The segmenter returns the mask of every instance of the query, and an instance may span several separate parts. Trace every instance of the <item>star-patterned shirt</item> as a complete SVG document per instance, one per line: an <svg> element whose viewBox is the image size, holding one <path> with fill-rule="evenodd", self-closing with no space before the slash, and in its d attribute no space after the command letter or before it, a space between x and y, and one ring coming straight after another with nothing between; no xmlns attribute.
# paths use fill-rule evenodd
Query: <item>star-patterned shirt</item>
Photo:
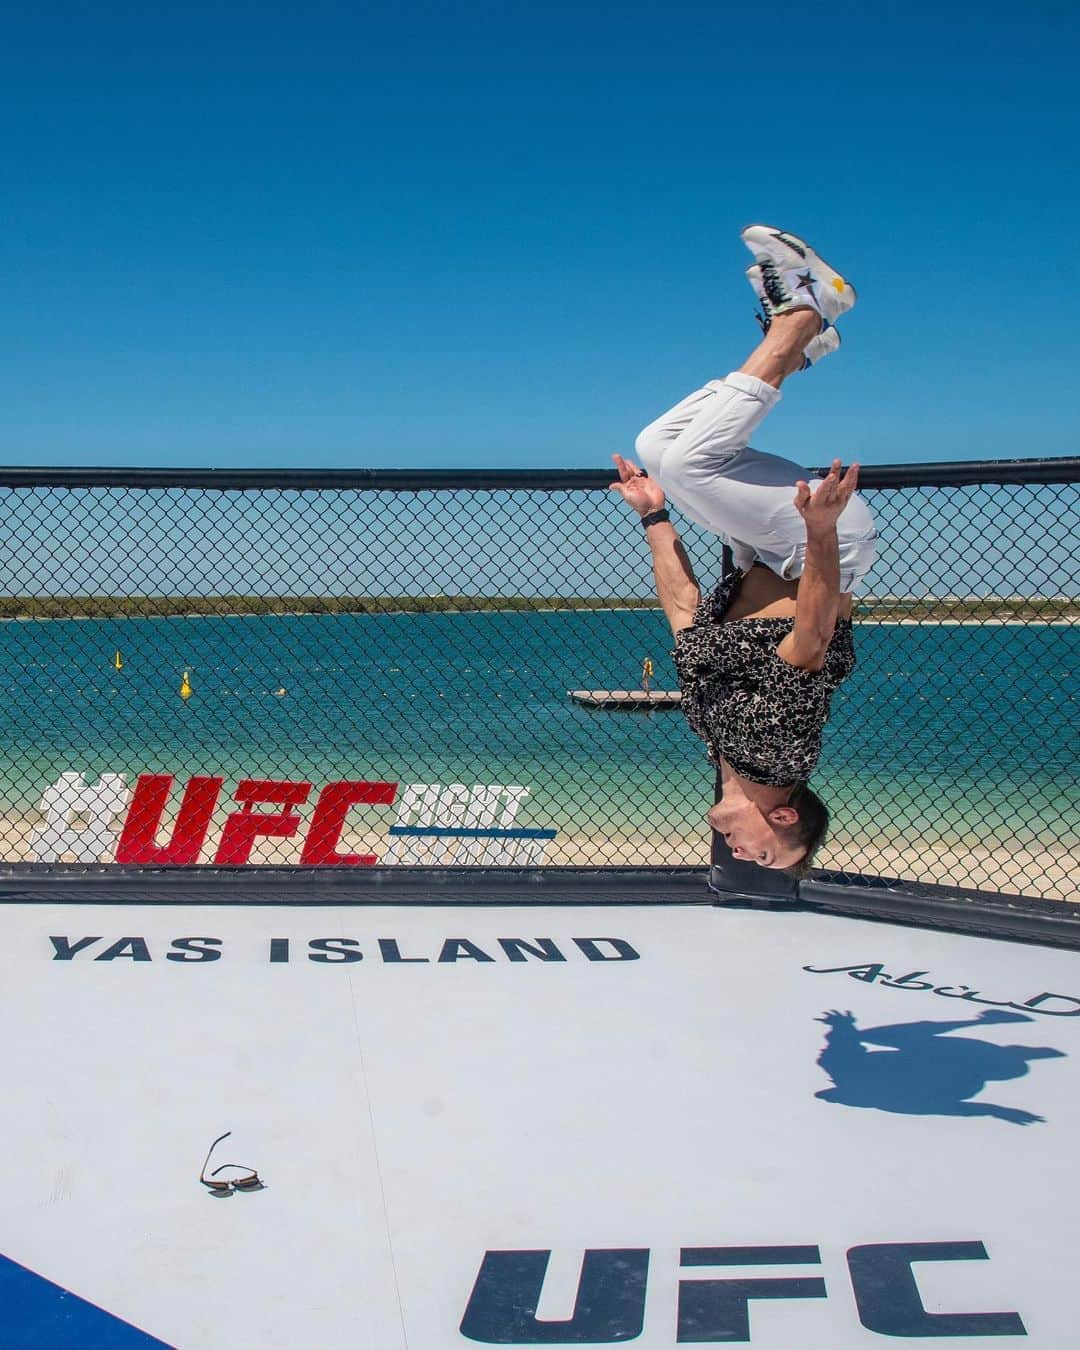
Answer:
<svg viewBox="0 0 1080 1350"><path fill-rule="evenodd" d="M793 628L792 618L750 618L721 622L736 594L744 574L736 568L698 605L693 625L677 634L673 658L682 695L681 708L692 730L705 741L710 759L717 766L721 755L739 775L753 782L775 786L807 783L819 759L824 724L828 718L832 693L856 665L851 619L838 620L821 672L795 667L776 654L776 647Z"/></svg>

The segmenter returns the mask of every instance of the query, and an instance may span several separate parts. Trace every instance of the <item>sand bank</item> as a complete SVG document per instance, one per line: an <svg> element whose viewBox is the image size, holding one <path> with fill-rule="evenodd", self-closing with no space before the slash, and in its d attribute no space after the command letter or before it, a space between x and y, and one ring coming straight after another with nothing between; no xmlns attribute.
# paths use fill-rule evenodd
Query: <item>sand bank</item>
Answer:
<svg viewBox="0 0 1080 1350"><path fill-rule="evenodd" d="M914 840L909 843L849 838L840 833L821 850L819 866L873 876L890 876L912 881L1022 894L1056 900L1076 901L1075 859L1065 842L1026 847L971 841ZM696 836L626 831L602 837L580 833L562 833L548 844L545 862L550 865L601 866L679 866L708 867L709 840L705 831ZM0 817L0 862L33 861L29 853L30 836L40 823L37 811ZM266 839L258 842L252 852L252 864L289 865L299 862L300 841ZM383 830L347 830L338 851L384 856L389 841ZM198 861L211 864L221 828L215 828Z"/></svg>

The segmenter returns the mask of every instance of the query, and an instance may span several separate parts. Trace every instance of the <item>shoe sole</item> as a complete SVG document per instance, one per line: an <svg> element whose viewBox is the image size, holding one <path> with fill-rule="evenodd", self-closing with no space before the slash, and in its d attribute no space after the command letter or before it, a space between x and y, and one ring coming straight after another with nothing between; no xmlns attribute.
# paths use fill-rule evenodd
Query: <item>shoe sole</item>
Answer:
<svg viewBox="0 0 1080 1350"><path fill-rule="evenodd" d="M789 232L765 225L750 225L741 232L740 238L753 250L759 245L770 253L778 242L786 248L790 255L790 266L794 268L809 266L812 258L823 274L822 283L830 288L832 293L840 297L850 296L850 302L840 313L847 313L857 301L857 290L802 238ZM792 240L797 247L792 247L787 240ZM755 237L759 230L764 238ZM799 255L799 249L804 250L803 255ZM765 237L769 240L768 244L764 243Z"/></svg>

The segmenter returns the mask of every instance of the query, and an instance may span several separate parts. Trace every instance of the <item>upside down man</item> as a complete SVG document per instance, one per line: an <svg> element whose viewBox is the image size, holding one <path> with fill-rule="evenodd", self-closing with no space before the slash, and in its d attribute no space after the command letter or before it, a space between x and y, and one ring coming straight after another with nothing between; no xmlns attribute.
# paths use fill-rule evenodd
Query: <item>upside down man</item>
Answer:
<svg viewBox="0 0 1080 1350"><path fill-rule="evenodd" d="M741 235L756 260L746 272L762 308L763 339L739 370L690 394L640 433L635 444L643 467L617 455L615 489L640 516L650 548L658 596L675 638L674 660L682 695L682 710L722 776L722 797L707 817L737 858L799 877L806 875L828 829L828 809L808 783L818 761L832 694L853 669L852 593L875 559L877 534L870 511L857 492L858 464L843 472L838 458L822 480L792 462L751 449L749 438L779 399L782 382L840 346L835 323L856 301L853 287L798 236L766 226L750 226ZM665 506L669 499L687 518L724 539L731 548L736 569L705 597Z"/></svg>

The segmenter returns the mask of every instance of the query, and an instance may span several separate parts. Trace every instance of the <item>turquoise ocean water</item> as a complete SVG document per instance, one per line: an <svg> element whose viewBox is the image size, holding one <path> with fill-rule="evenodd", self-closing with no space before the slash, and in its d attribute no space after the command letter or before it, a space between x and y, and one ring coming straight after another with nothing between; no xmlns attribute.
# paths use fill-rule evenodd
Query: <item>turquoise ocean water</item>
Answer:
<svg viewBox="0 0 1080 1350"><path fill-rule="evenodd" d="M568 689L636 688L644 655L653 657L656 688L674 687L666 626L657 611L240 617L0 623L0 657L6 714L0 727L0 810L17 813L35 807L43 789L62 771L123 772L223 773L231 785L240 777L388 779L399 782L521 784L532 792L516 823L583 835L704 836L702 816L711 798L712 770L679 713L592 713L569 702ZM857 630L858 669L835 698L818 784L834 805L834 831L885 838L918 829L937 838L1009 838L1027 844L1076 836L1074 723L1068 672L1075 669L1080 630L1063 626L911 626L862 624ZM194 695L186 705L177 695L183 669L190 669ZM115 650L123 652L124 670L111 668Z"/></svg>

